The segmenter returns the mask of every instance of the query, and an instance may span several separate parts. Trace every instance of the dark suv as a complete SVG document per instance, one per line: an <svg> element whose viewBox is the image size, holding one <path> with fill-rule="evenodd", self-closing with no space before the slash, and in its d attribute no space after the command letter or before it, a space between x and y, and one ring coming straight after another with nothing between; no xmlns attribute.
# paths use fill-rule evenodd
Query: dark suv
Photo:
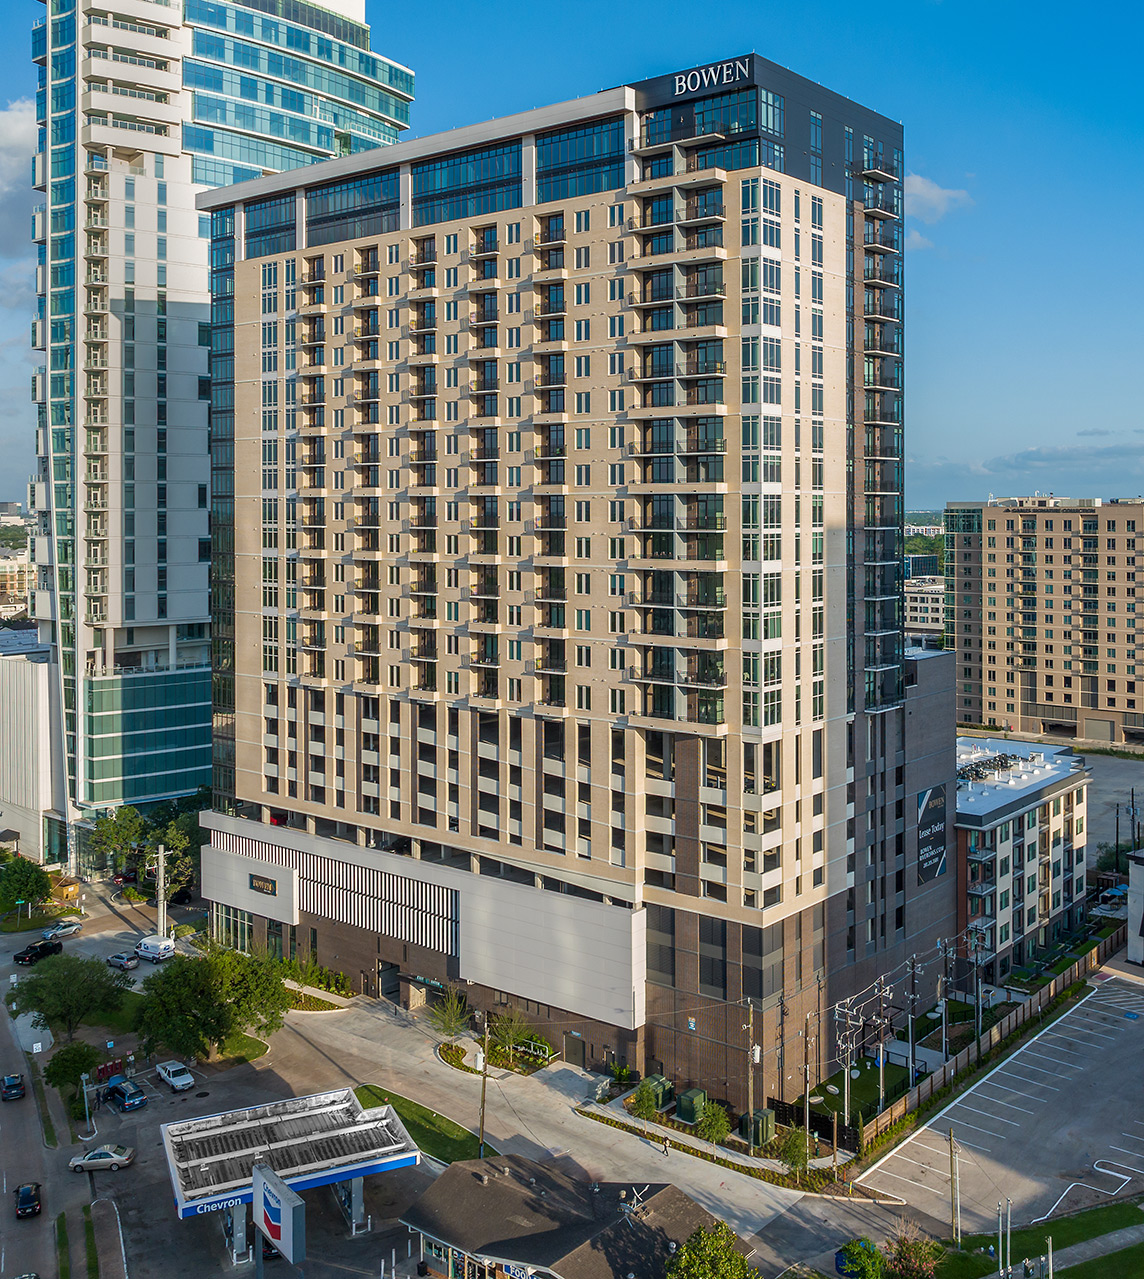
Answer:
<svg viewBox="0 0 1144 1279"><path fill-rule="evenodd" d="M16 1218L24 1218L39 1215L41 1211L40 1183L24 1183L14 1189L15 1209Z"/></svg>
<svg viewBox="0 0 1144 1279"><path fill-rule="evenodd" d="M63 943L58 940L42 940L31 944L14 955L14 962L23 965L33 965L43 959L55 954L63 953Z"/></svg>
<svg viewBox="0 0 1144 1279"><path fill-rule="evenodd" d="M23 1074L8 1074L3 1076L2 1085L2 1100L7 1102L25 1097L25 1086Z"/></svg>

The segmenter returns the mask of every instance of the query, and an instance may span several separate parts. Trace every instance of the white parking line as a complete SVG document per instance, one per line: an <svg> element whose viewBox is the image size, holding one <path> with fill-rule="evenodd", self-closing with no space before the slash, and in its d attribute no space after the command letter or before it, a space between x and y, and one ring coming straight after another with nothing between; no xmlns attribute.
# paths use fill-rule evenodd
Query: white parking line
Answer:
<svg viewBox="0 0 1144 1279"><path fill-rule="evenodd" d="M1022 1063L1023 1068L1050 1075L1055 1077L1058 1072L1049 1071L1028 1063ZM1054 1091L1060 1091L1057 1088L1038 1081L1027 1081L1037 1086L1048 1088ZM1021 1076L1012 1076L1018 1078L1024 1078ZM1008 1060L1012 1061L1013 1057Z"/></svg>
<svg viewBox="0 0 1144 1279"><path fill-rule="evenodd" d="M955 1124L963 1127L967 1127L999 1139L1004 1140L1004 1134L983 1128L956 1117L951 1117L948 1121L951 1127Z"/></svg>
<svg viewBox="0 0 1144 1279"><path fill-rule="evenodd" d="M1036 1112L1003 1100L994 1098L985 1094L981 1094L982 1098L990 1101L994 1104L1005 1106L1031 1115L1035 1114Z"/></svg>
<svg viewBox="0 0 1144 1279"><path fill-rule="evenodd" d="M1035 1057L1055 1063L1061 1069L1073 1069L1071 1064L1058 1061L1056 1057L1036 1052L1030 1049L1022 1049L1022 1053L1026 1052ZM1060 1073L1059 1072L1044 1072L1047 1073ZM1021 1054L1013 1054L1016 1056Z"/></svg>
<svg viewBox="0 0 1144 1279"><path fill-rule="evenodd" d="M906 1182L911 1185L942 1197L945 1198L945 1192L933 1189L935 1188L922 1185L912 1178L902 1177L884 1170L880 1168L877 1175L889 1177Z"/></svg>
<svg viewBox="0 0 1144 1279"><path fill-rule="evenodd" d="M1141 1136L1123 1131L1120 1135L1128 1139L1144 1142L1144 1136Z"/></svg>
<svg viewBox="0 0 1144 1279"><path fill-rule="evenodd" d="M1068 1057L1073 1057L1079 1060L1087 1060L1086 1055L1078 1052L1072 1048L1063 1048L1054 1046L1054 1051L1062 1054ZM1062 1040L1065 1042L1072 1042L1070 1038L1052 1031L1045 1031L1043 1038L1047 1039Z"/></svg>
<svg viewBox="0 0 1144 1279"><path fill-rule="evenodd" d="M1117 1036L1106 1034L1083 1028L1075 1026L1068 1033L1071 1035L1086 1035L1111 1042L1115 1042Z"/></svg>
<svg viewBox="0 0 1144 1279"><path fill-rule="evenodd" d="M911 1159L908 1157L895 1152L894 1157L931 1171L935 1173L940 1177L942 1173L940 1168L933 1165ZM948 1174L945 1174L945 1181L949 1180Z"/></svg>
<svg viewBox="0 0 1144 1279"><path fill-rule="evenodd" d="M1018 1090L996 1082L994 1081L990 1081L992 1086L1015 1094L1027 1097L1027 1092L1024 1090ZM1028 1113L1036 1113L1031 1111Z"/></svg>
<svg viewBox="0 0 1144 1279"><path fill-rule="evenodd" d="M965 1102L959 1101L954 1104L986 1117L992 1118L997 1121L1006 1123L1012 1126L1020 1127L1020 1121L1012 1121L1004 1118L968 1105Z"/></svg>

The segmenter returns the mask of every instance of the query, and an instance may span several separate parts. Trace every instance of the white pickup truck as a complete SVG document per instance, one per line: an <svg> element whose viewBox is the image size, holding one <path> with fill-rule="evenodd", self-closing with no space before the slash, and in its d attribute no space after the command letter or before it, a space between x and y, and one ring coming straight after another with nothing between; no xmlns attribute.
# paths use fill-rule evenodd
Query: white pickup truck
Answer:
<svg viewBox="0 0 1144 1279"><path fill-rule="evenodd" d="M173 1092L185 1091L195 1086L195 1080L193 1074L183 1063L176 1061L169 1061L157 1064L156 1071L158 1077L169 1085Z"/></svg>

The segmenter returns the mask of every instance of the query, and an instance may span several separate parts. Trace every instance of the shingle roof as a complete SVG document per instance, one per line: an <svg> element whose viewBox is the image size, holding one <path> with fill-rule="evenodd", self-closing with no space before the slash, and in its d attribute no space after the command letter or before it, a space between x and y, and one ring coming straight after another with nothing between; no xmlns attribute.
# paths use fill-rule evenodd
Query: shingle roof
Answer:
<svg viewBox="0 0 1144 1279"><path fill-rule="evenodd" d="M677 1248L700 1226L710 1229L718 1220L678 1188L670 1184L592 1183L578 1181L555 1167L512 1155L453 1163L401 1218L404 1224L466 1254L550 1271L564 1279L662 1279L674 1243Z"/></svg>

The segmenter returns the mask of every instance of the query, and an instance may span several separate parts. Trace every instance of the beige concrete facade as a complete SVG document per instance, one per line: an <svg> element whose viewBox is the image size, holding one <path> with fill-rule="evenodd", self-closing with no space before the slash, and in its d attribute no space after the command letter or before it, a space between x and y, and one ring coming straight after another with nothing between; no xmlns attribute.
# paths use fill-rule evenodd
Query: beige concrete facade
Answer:
<svg viewBox="0 0 1144 1279"><path fill-rule="evenodd" d="M985 503L950 503L946 512L946 579L949 632L957 653L958 720L964 723L987 724L1027 733L1048 733L1111 742L1139 741L1144 729L1144 687L1138 697L1136 685L1136 529L1144 536L1144 502L1033 498L999 499Z"/></svg>
<svg viewBox="0 0 1144 1279"><path fill-rule="evenodd" d="M367 991L462 980L474 1006L517 1001L567 1055L598 1065L618 1056L744 1101L743 1001L756 1001L757 1097L790 1091L787 1055L810 1014L820 1066L830 1064L833 1000L872 978L907 942L956 909L945 882L904 884L917 836L916 793L953 776L953 739L911 727L911 709L946 704L945 655L907 680L901 642L901 498L900 353L888 198L875 208L769 166L728 169L696 163L702 133L649 143L635 90L629 88L395 147L368 164L397 172L393 229L312 246L306 188L365 175L362 156L331 162L318 177L269 178L202 199L234 253L234 593L218 633L233 629L234 715L215 701L221 814L210 818L218 884L239 884L245 866L279 865L298 912L287 921L243 890L220 892L215 928L228 936L267 935L347 958ZM551 892L638 916L637 929L563 916L559 934L631 938L632 1015L605 1012L592 973L561 951L562 983L549 981L542 945L494 980L476 950L513 946L526 931L518 885L530 888L539 918ZM413 177L419 162L501 140L521 140L521 206L416 226ZM622 186L538 203L537 158L543 131L607 121L623 128ZM375 928L353 899L395 855L419 863L392 892L395 910L433 899L428 913ZM297 217L278 252L245 256L245 218L294 197ZM865 314L864 429L854 430L854 306ZM456 870L504 881L505 893L480 898L455 888Z"/></svg>

